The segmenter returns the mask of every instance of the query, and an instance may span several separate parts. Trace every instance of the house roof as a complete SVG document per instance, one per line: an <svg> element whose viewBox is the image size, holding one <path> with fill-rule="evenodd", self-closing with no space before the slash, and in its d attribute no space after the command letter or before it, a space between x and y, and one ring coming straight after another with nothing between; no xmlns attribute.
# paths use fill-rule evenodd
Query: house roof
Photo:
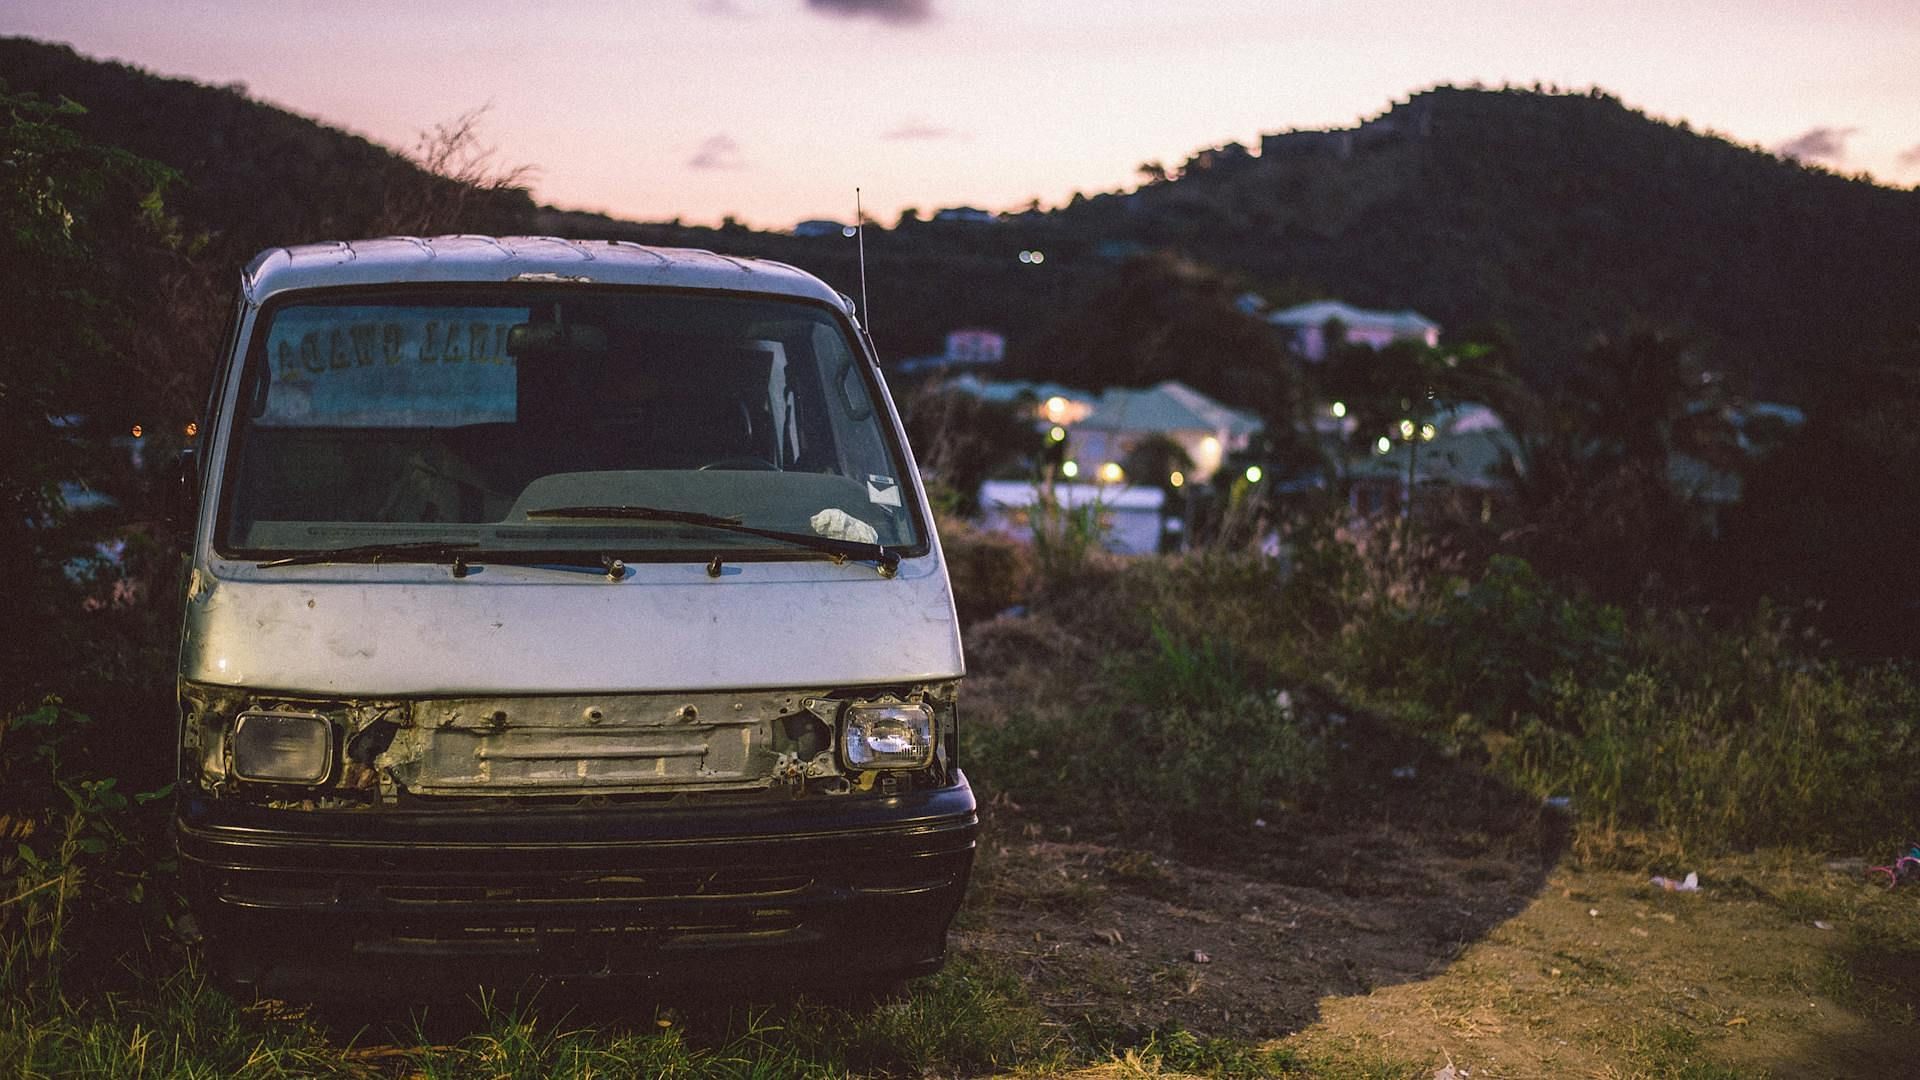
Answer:
<svg viewBox="0 0 1920 1080"><path fill-rule="evenodd" d="M982 486L979 499L983 505L1005 509L1029 508L1050 492L1057 505L1070 508L1092 505L1118 510L1159 511L1165 503L1165 492L1156 486L1104 485L1086 483L1056 483L1047 489L1030 482L988 480Z"/></svg>
<svg viewBox="0 0 1920 1080"><path fill-rule="evenodd" d="M1497 471L1502 461L1517 454L1517 444L1505 430L1477 428L1454 434L1440 434L1432 442L1421 443L1416 474L1419 484L1437 483L1460 488L1485 488L1502 486L1507 482ZM1352 459L1347 466L1348 475L1354 478L1402 479L1406 477L1411 451L1409 443L1395 439L1386 455L1367 453L1363 459Z"/></svg>
<svg viewBox="0 0 1920 1080"><path fill-rule="evenodd" d="M1110 388L1096 401L1090 415L1075 426L1082 429L1115 432L1164 432L1186 430L1224 431L1232 436L1250 435L1263 425L1257 416L1224 405L1180 382L1169 380L1148 389Z"/></svg>
<svg viewBox="0 0 1920 1080"><path fill-rule="evenodd" d="M1023 380L985 380L970 374L954 377L946 385L989 401L1006 403L1017 401L1024 397L1040 402L1057 395L1070 400L1092 403L1096 396L1087 391L1050 382L1034 382Z"/></svg>
<svg viewBox="0 0 1920 1080"><path fill-rule="evenodd" d="M1387 326L1397 333L1412 336L1421 336L1440 329L1438 324L1412 310L1388 311L1361 308L1336 300L1319 300L1276 311L1266 317L1270 324L1297 327L1320 327L1330 320L1337 320L1348 326Z"/></svg>

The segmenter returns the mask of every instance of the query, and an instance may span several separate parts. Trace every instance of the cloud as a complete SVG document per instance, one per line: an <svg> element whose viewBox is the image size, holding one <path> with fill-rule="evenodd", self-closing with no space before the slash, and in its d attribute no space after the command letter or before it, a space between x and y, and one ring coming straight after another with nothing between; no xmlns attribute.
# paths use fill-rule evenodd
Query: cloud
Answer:
<svg viewBox="0 0 1920 1080"><path fill-rule="evenodd" d="M1916 144L1899 153L1896 157L1896 162L1901 168L1906 169L1920 168L1920 144Z"/></svg>
<svg viewBox="0 0 1920 1080"><path fill-rule="evenodd" d="M933 0L805 0L807 9L816 13L847 18L870 17L881 22L902 26L920 24L933 18Z"/></svg>
<svg viewBox="0 0 1920 1080"><path fill-rule="evenodd" d="M961 139L965 137L962 133L943 125L914 120L907 120L880 135L882 139L893 141L928 141Z"/></svg>
<svg viewBox="0 0 1920 1080"><path fill-rule="evenodd" d="M717 134L706 139L688 162L690 168L702 170L738 170L747 167L737 142L727 135Z"/></svg>
<svg viewBox="0 0 1920 1080"><path fill-rule="evenodd" d="M1859 129L1816 126L1776 146L1775 151L1782 156L1804 163L1838 165L1846 159L1846 140Z"/></svg>
<svg viewBox="0 0 1920 1080"><path fill-rule="evenodd" d="M704 15L724 18L747 19L757 17L735 0L694 0L694 9Z"/></svg>

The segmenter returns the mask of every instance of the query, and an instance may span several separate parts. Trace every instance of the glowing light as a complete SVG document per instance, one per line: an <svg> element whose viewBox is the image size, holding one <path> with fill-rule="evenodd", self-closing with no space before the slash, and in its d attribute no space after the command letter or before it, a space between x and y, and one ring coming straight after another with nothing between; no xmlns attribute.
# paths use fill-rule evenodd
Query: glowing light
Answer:
<svg viewBox="0 0 1920 1080"><path fill-rule="evenodd" d="M1220 449L1220 444L1218 439L1213 436L1207 436L1202 439L1200 447L1202 453L1209 456L1217 454Z"/></svg>
<svg viewBox="0 0 1920 1080"><path fill-rule="evenodd" d="M1388 437L1383 435L1375 442L1375 453L1381 455L1387 454L1391 448L1391 441Z"/></svg>
<svg viewBox="0 0 1920 1080"><path fill-rule="evenodd" d="M1437 436L1437 430L1435 425L1429 423L1421 425L1420 434L1422 441L1431 441Z"/></svg>
<svg viewBox="0 0 1920 1080"><path fill-rule="evenodd" d="M1044 408L1048 417L1057 422L1065 415L1069 403L1064 397L1056 395L1048 398L1044 404Z"/></svg>
<svg viewBox="0 0 1920 1080"><path fill-rule="evenodd" d="M1334 401L1330 407L1330 412L1333 417L1338 418L1344 418L1347 413L1347 407L1343 401Z"/></svg>
<svg viewBox="0 0 1920 1080"><path fill-rule="evenodd" d="M1030 262L1037 265L1043 263L1045 259L1044 253L1039 250L1034 250L1030 252Z"/></svg>
<svg viewBox="0 0 1920 1080"><path fill-rule="evenodd" d="M1061 468L1061 474L1070 479L1075 478L1079 472L1079 468L1078 463L1070 459L1062 463Z"/></svg>
<svg viewBox="0 0 1920 1080"><path fill-rule="evenodd" d="M133 438L139 438L143 437L143 426L136 424L131 427L131 434Z"/></svg>
<svg viewBox="0 0 1920 1080"><path fill-rule="evenodd" d="M859 231L857 227L849 225L842 228L843 237L849 238L853 238L857 236Z"/></svg>
<svg viewBox="0 0 1920 1080"><path fill-rule="evenodd" d="M1245 471L1244 476L1249 483L1259 483L1263 477L1264 473L1261 467L1257 465L1251 465Z"/></svg>
<svg viewBox="0 0 1920 1080"><path fill-rule="evenodd" d="M1118 463L1108 462L1102 465L1098 472L1098 476L1101 481L1107 483L1118 483L1124 480L1124 471Z"/></svg>
<svg viewBox="0 0 1920 1080"><path fill-rule="evenodd" d="M1409 439L1413 436L1415 429L1414 423L1409 419L1403 419L1399 424L1399 430L1402 438Z"/></svg>
<svg viewBox="0 0 1920 1080"><path fill-rule="evenodd" d="M1026 264L1031 262L1031 251L1023 250L1019 252L1017 257L1019 262Z"/></svg>
<svg viewBox="0 0 1920 1080"><path fill-rule="evenodd" d="M1185 477L1181 471L1176 470L1171 473L1169 477L1169 482L1172 487L1179 488L1183 486L1185 482Z"/></svg>
<svg viewBox="0 0 1920 1080"><path fill-rule="evenodd" d="M193 421L189 421L184 428L184 433L189 439L197 436L199 429L197 422Z"/></svg>
<svg viewBox="0 0 1920 1080"><path fill-rule="evenodd" d="M1048 431L1048 438L1050 442L1057 443L1064 442L1067 436L1067 433L1063 426L1055 425Z"/></svg>

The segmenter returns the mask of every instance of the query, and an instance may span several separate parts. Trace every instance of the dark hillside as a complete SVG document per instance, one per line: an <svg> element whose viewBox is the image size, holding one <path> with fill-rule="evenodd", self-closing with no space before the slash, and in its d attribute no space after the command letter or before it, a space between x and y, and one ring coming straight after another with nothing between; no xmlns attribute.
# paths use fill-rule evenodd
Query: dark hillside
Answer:
<svg viewBox="0 0 1920 1080"><path fill-rule="evenodd" d="M1309 132L1270 137L1259 158L1233 147L1198 154L1173 178L1128 195L1099 197L1065 213L1069 226L1180 247L1196 256L1267 281L1307 280L1356 303L1419 309L1452 329L1501 323L1513 332L1534 375L1546 375L1591 335L1640 319L1700 335L1718 366L1753 375L1763 390L1796 396L1831 358L1873 351L1916 322L1910 300L1920 289L1920 196L1806 167L1687 128L1655 121L1608 96L1439 88L1422 93L1351 132Z"/></svg>
<svg viewBox="0 0 1920 1080"><path fill-rule="evenodd" d="M1164 251L1213 272L1224 289L1256 288L1278 304L1325 295L1373 306L1418 308L1458 335L1496 330L1511 338L1515 371L1543 387L1596 335L1642 323L1686 333L1703 346L1708 366L1750 377L1760 395L1804 400L1837 365L1882 353L1920 325L1910 299L1920 292L1920 195L1803 167L1708 134L1653 120L1606 95L1439 88L1421 93L1351 131L1272 135L1259 155L1236 145L1198 152L1167 180L981 224L909 219L866 236L872 320L883 356L894 359L937 351L946 330L977 324L1006 332L1015 366L1028 373L1097 383L1087 348L1072 347L1124 280L1128 256ZM169 79L26 39L0 39L0 79L15 90L73 98L91 111L75 125L90 137L171 165L186 178L166 198L191 228L214 233L213 259L234 265L267 244L417 230L418 206L452 190L394 151L248 98L243 91ZM535 207L522 189L469 198L448 231L545 232L703 246L790 261L858 296L854 243L839 236L805 239L740 227L698 228ZM1213 358L1172 332L1158 351L1165 368L1126 374L1220 387ZM1046 250L1044 266L1016 260L1028 248ZM1188 300L1169 295L1157 307L1176 310Z"/></svg>
<svg viewBox="0 0 1920 1080"><path fill-rule="evenodd" d="M32 92L48 100L69 97L89 110L71 126L93 140L129 150L178 170L186 181L167 193L168 208L194 229L213 233L215 255L235 263L272 244L391 233L395 221L441 184L404 157L366 140L249 98L242 87L213 87L182 79L163 78L134 67L83 57L67 47L20 38L0 38L0 78L12 92ZM531 220L532 202L523 192L508 192L473 207L467 218L474 231L523 231Z"/></svg>

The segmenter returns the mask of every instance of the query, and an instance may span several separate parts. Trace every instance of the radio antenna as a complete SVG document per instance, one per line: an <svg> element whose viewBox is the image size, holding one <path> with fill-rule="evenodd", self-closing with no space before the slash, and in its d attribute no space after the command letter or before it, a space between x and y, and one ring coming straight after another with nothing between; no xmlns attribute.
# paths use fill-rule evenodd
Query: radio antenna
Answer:
<svg viewBox="0 0 1920 1080"><path fill-rule="evenodd" d="M871 312L868 299L866 271L864 255L864 218L861 199L861 189L856 185L856 220L855 225L858 253L858 270L861 294L860 304L863 317L861 321L866 330L870 345L872 341Z"/></svg>

